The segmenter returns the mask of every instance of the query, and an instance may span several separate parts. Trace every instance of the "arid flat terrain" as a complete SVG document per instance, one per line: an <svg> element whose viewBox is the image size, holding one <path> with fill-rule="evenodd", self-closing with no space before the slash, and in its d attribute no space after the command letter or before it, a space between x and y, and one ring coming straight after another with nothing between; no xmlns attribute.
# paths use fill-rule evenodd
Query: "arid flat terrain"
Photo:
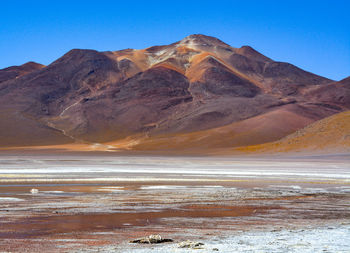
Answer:
<svg viewBox="0 0 350 253"><path fill-rule="evenodd" d="M178 248L178 243L189 239L205 244L195 252L210 252L217 249L221 252L322 252L348 252L350 248L349 238L350 234L350 159L348 155L301 157L252 157L248 158L220 157L157 157L97 155L3 155L0 159L0 251L11 252L191 252L191 249ZM130 244L130 240L150 234L160 234L175 241L157 245Z"/></svg>

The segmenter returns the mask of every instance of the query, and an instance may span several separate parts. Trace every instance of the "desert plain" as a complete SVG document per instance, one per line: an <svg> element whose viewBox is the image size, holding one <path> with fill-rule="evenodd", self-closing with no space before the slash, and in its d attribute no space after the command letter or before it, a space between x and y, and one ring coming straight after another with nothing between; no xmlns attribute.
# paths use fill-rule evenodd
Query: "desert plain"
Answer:
<svg viewBox="0 0 350 253"><path fill-rule="evenodd" d="M106 153L80 154L23 154L3 153L0 158L0 252L215 252L350 252L350 157L346 154L310 156L301 155L277 156L216 157L204 156L151 156L119 155ZM132 244L129 240L157 233L174 241L161 244ZM199 249L179 248L179 243L188 240L204 243Z"/></svg>

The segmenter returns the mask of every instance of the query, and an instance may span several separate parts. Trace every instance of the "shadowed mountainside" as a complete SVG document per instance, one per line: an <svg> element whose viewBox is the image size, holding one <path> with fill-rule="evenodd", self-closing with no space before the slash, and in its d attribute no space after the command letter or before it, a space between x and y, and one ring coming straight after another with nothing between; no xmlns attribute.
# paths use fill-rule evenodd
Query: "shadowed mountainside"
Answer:
<svg viewBox="0 0 350 253"><path fill-rule="evenodd" d="M0 83L3 82L20 77L21 76L40 69L44 67L45 66L34 62L29 62L19 66L14 66L3 69L0 70Z"/></svg>
<svg viewBox="0 0 350 253"><path fill-rule="evenodd" d="M346 79L340 82L335 82L300 69L288 63L277 62L261 54L249 46L234 48L213 37L202 35L191 35L178 42L163 46L156 46L140 50L128 49L117 51L102 52L74 49L46 67L32 63L0 70L0 146L5 147L82 143L87 145L108 144L110 149L119 148L142 150L218 148L253 145L277 140L313 122L350 108L350 95Z"/></svg>

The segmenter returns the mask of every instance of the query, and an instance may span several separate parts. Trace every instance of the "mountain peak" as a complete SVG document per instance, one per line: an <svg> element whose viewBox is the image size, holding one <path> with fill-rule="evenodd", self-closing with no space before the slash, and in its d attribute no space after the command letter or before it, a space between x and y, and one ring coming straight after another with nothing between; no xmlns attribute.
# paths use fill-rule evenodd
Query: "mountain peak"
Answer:
<svg viewBox="0 0 350 253"><path fill-rule="evenodd" d="M273 61L269 58L260 53L250 46L246 45L245 45L235 51L237 52L237 53L245 56L249 58L252 58L258 61L266 62L270 62Z"/></svg>
<svg viewBox="0 0 350 253"><path fill-rule="evenodd" d="M180 44L188 45L193 46L198 46L207 47L214 46L231 47L231 46L216 38L211 36L200 34L193 34L186 37L180 41Z"/></svg>
<svg viewBox="0 0 350 253"><path fill-rule="evenodd" d="M30 62L27 62L20 66L21 67L25 70L38 69L45 67L46 66L39 63L32 61L28 61Z"/></svg>
<svg viewBox="0 0 350 253"><path fill-rule="evenodd" d="M202 34L192 34L187 36L183 39L218 39L216 38L215 37Z"/></svg>
<svg viewBox="0 0 350 253"><path fill-rule="evenodd" d="M6 81L13 79L15 79L21 76L40 69L46 66L43 65L35 62L29 61L31 62L28 62L18 66L14 66L8 67L4 69L0 69L0 83Z"/></svg>

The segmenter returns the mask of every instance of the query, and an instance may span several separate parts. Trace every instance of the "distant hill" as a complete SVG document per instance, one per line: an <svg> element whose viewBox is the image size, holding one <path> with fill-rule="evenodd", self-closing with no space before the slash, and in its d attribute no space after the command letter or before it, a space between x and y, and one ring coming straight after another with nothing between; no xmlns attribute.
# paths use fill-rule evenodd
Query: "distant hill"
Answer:
<svg viewBox="0 0 350 253"><path fill-rule="evenodd" d="M19 66L14 66L3 69L0 70L0 83L3 82L13 79L17 78L24 75L40 69L44 67L45 66L34 62L29 62Z"/></svg>

